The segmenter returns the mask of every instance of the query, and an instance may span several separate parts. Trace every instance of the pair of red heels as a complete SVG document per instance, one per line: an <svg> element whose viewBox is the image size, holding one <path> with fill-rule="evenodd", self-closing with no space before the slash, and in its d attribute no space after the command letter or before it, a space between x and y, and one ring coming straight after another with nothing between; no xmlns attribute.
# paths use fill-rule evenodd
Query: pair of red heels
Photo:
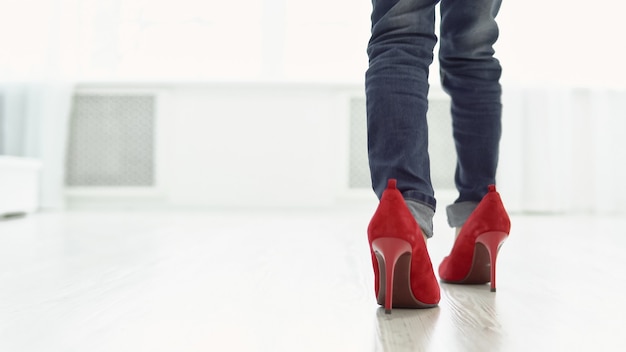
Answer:
<svg viewBox="0 0 626 352"><path fill-rule="evenodd" d="M390 313L392 308L427 308L436 306L440 299L440 290L421 230L411 214L400 192L396 187L396 180L391 178L368 228L368 235L375 276L375 292L379 304L384 305L386 313ZM510 221L495 186L491 185L488 192L467 220L457 238L449 256L445 257L439 268L439 276L443 282L462 284L484 284L490 281L492 293L496 291L496 261L499 248L508 236L510 229Z"/></svg>

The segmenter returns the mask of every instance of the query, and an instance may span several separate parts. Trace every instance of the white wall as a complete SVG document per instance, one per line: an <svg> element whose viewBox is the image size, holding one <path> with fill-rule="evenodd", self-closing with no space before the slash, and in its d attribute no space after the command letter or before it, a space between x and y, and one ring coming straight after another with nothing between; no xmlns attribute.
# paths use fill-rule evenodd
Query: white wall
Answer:
<svg viewBox="0 0 626 352"><path fill-rule="evenodd" d="M575 87L599 87L626 88L626 46L622 35L626 32L626 22L623 18L623 2L616 0L599 0L591 2L576 0L557 0L551 1L533 0L517 1L503 0L498 20L500 27L500 38L496 46L497 56L501 59L504 69L504 81L514 85L541 86L548 85L568 88Z"/></svg>

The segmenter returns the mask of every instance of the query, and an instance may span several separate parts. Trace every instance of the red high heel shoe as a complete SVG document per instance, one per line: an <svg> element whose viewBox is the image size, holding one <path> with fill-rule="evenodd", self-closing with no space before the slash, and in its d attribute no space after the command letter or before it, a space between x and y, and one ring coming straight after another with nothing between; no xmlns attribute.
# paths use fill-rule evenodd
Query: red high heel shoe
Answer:
<svg viewBox="0 0 626 352"><path fill-rule="evenodd" d="M499 194L494 185L490 185L489 190L464 224L449 255L444 259L439 267L439 276L443 282L459 284L484 284L490 281L492 293L496 291L496 261L499 248L509 235L510 227L510 220L503 205Z"/></svg>
<svg viewBox="0 0 626 352"><path fill-rule="evenodd" d="M378 304L384 305L386 314L391 313L392 307L399 308L429 308L437 305L440 298L440 288L433 271L432 265L421 230L409 210L401 194L397 188L395 179L389 179L387 188L383 194L378 207L368 227L368 236L375 276L375 291Z"/></svg>

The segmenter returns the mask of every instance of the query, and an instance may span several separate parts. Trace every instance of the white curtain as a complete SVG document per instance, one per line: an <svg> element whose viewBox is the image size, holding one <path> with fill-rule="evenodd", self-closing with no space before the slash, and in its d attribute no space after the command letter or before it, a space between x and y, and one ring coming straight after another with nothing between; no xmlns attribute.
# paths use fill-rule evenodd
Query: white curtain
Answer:
<svg viewBox="0 0 626 352"><path fill-rule="evenodd" d="M528 0L524 1L503 1L499 17L500 37L496 46L496 55L503 63L503 137L498 182L509 207L518 211L549 213L587 213L606 214L626 212L626 184L622 179L626 161L626 65L626 46L622 37L626 27L619 0L597 0L590 7L587 2L560 0L548 1Z"/></svg>
<svg viewBox="0 0 626 352"><path fill-rule="evenodd" d="M40 197L40 206L44 208L62 208L64 204L63 190L67 125L70 112L77 58L76 37L78 30L76 17L78 0L5 0L0 15L0 41L3 53L0 57L0 154L36 158L42 162Z"/></svg>
<svg viewBox="0 0 626 352"><path fill-rule="evenodd" d="M7 155L34 158L41 161L42 165L40 180L40 198L39 203L42 208L64 208L64 198L63 189L64 185L65 157L68 118L70 113L71 99L73 87L70 83L30 82L19 84L13 84L0 86L0 93L3 97L2 112L2 148L1 155Z"/></svg>
<svg viewBox="0 0 626 352"><path fill-rule="evenodd" d="M626 168L626 89L593 87L576 88L553 86L505 86L503 99L504 109L503 133L499 180L510 208L515 211L531 212L617 214L626 213L626 183L623 178Z"/></svg>

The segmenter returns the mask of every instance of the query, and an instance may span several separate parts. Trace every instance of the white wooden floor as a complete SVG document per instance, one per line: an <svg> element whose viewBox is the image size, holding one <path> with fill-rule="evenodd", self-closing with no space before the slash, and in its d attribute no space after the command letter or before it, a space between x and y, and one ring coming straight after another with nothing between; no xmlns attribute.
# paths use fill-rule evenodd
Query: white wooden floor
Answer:
<svg viewBox="0 0 626 352"><path fill-rule="evenodd" d="M626 219L618 217L563 216L512 216L513 231L502 249L498 265L498 293L490 294L488 286L465 286L443 285L440 307L427 310L395 310L388 316L375 303L372 272L365 231L374 208L366 204L325 210L257 211L70 211L63 213L40 213L20 219L0 221L0 352L40 351L116 351L552 351L626 351ZM452 234L441 215L436 215L436 237L428 243L436 267L452 245Z"/></svg>

